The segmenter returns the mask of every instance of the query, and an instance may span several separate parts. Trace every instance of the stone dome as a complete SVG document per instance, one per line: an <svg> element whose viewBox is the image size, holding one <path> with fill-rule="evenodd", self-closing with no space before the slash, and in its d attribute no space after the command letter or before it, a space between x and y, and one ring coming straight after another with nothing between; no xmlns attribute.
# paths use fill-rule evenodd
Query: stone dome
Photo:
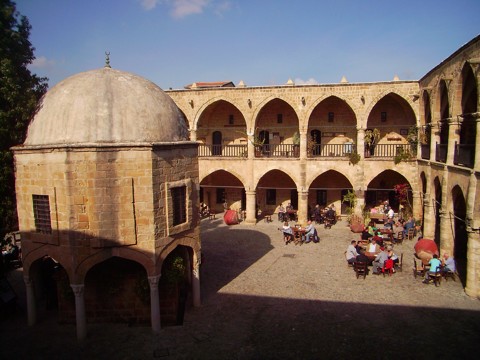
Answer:
<svg viewBox="0 0 480 360"><path fill-rule="evenodd" d="M43 145L118 144L171 142L188 140L187 126L180 111L172 99L153 83L139 76L105 67L105 68L80 73L63 80L48 91L42 100L39 109L29 126L25 146Z"/></svg>

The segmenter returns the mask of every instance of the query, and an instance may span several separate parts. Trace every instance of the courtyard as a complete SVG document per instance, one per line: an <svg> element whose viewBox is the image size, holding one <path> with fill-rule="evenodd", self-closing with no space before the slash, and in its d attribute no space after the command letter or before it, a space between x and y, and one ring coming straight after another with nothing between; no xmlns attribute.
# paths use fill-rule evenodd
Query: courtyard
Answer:
<svg viewBox="0 0 480 360"><path fill-rule="evenodd" d="M278 222L259 222L256 226L238 225L227 227L219 217L213 220L205 219L201 222L202 245L201 285L202 307L187 309L183 326L164 327L158 335L152 334L150 327L130 327L125 324L88 324L88 337L83 343L77 343L75 325L58 325L54 313L40 312L36 326L27 327L23 282L21 269L9 274L9 281L15 286L19 299L18 311L0 324L0 358L37 359L95 359L99 358L136 359L315 359L372 357L376 359L417 358L474 358L480 333L480 302L465 295L460 281L443 281L439 287L422 284L422 279L412 277L414 241L406 240L394 250L399 254L404 253L403 271L386 277L372 275L357 279L352 269L347 266L344 253L350 241L360 236L351 232L344 220L329 229L316 225L321 240L319 244L284 245Z"/></svg>

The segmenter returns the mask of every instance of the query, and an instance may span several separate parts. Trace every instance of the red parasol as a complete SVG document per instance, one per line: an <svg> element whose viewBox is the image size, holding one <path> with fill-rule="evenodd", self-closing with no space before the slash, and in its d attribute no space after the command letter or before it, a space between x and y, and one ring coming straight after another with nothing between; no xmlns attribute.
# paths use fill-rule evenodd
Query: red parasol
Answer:
<svg viewBox="0 0 480 360"><path fill-rule="evenodd" d="M234 210L227 210L224 215L224 220L225 224L230 225L234 225L239 223L238 216L237 212Z"/></svg>
<svg viewBox="0 0 480 360"><path fill-rule="evenodd" d="M430 260L433 256L433 254L439 255L439 253L437 245L434 241L435 240L427 239L419 239L415 245L414 247L417 257L424 260Z"/></svg>

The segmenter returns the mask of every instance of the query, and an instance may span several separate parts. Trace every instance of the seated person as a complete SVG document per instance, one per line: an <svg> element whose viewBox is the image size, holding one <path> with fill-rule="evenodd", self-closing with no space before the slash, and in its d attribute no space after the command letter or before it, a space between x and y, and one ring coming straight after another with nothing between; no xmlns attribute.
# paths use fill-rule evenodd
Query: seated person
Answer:
<svg viewBox="0 0 480 360"><path fill-rule="evenodd" d="M374 236L377 230L376 226L375 225L374 221L370 221L368 225L368 234L369 232L370 236Z"/></svg>
<svg viewBox="0 0 480 360"><path fill-rule="evenodd" d="M360 248L360 249L356 258L356 262L364 262L368 264L369 263L369 259L368 258L365 254L365 253L364 249Z"/></svg>
<svg viewBox="0 0 480 360"><path fill-rule="evenodd" d="M316 223L322 223L322 212L320 208L319 204L317 204L314 209L313 212L313 216Z"/></svg>
<svg viewBox="0 0 480 360"><path fill-rule="evenodd" d="M352 240L350 245L347 247L346 256L347 263L352 264L356 261L358 254L356 246L357 242L354 240Z"/></svg>
<svg viewBox="0 0 480 360"><path fill-rule="evenodd" d="M369 245L367 245L366 252L372 253L376 253L376 254L380 253L381 250L379 245L377 244L375 239L373 237Z"/></svg>
<svg viewBox="0 0 480 360"><path fill-rule="evenodd" d="M408 234L408 230L412 228L414 229L415 227L415 222L413 218L414 217L409 217L409 219L404 225L404 234L406 235Z"/></svg>
<svg viewBox="0 0 480 360"><path fill-rule="evenodd" d="M374 274L378 274L380 273L380 269L382 269L384 264L387 259L388 261L388 254L386 250L383 251L377 254L374 261L372 263L373 268L372 269L372 273Z"/></svg>
<svg viewBox="0 0 480 360"><path fill-rule="evenodd" d="M430 269L425 274L425 278L423 281L423 283L428 284L430 281L430 276L435 274L438 268L439 269L441 267L441 263L439 259L437 254L433 254L433 258L429 260Z"/></svg>
<svg viewBox="0 0 480 360"><path fill-rule="evenodd" d="M455 273L456 272L456 268L454 258L450 256L448 252L445 252L443 256L443 263L444 267L442 270L442 272L451 272Z"/></svg>
<svg viewBox="0 0 480 360"><path fill-rule="evenodd" d="M383 238L381 232L378 231L372 239L373 240L375 240L377 244L381 247L383 247Z"/></svg>
<svg viewBox="0 0 480 360"><path fill-rule="evenodd" d="M285 221L283 226L281 230L282 230L284 237L285 244L287 244L292 241L293 241L294 237L293 231L288 222L289 221Z"/></svg>
<svg viewBox="0 0 480 360"><path fill-rule="evenodd" d="M310 241L310 236L313 236L313 241L316 242L318 241L318 235L316 230L311 220L309 220L305 229L306 231L304 239L305 243L309 243L311 240Z"/></svg>
<svg viewBox="0 0 480 360"><path fill-rule="evenodd" d="M399 259L397 255L394 253L393 248L390 244L386 249L388 254L388 256L393 262L395 264L399 263Z"/></svg>
<svg viewBox="0 0 480 360"><path fill-rule="evenodd" d="M278 220L280 221L284 221L285 215L285 207L284 209L283 204L281 204L279 205L278 214Z"/></svg>

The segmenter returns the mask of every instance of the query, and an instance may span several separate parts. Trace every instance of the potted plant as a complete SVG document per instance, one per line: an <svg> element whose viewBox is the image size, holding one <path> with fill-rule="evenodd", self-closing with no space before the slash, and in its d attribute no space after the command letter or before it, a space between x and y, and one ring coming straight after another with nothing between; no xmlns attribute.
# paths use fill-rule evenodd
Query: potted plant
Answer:
<svg viewBox="0 0 480 360"><path fill-rule="evenodd" d="M365 144L365 157L369 157L374 154L375 145L377 144L380 138L380 131L376 128L372 129L366 129L364 138Z"/></svg>
<svg viewBox="0 0 480 360"><path fill-rule="evenodd" d="M360 160L360 155L355 151L353 151L348 154L349 160L349 164L356 165Z"/></svg>

